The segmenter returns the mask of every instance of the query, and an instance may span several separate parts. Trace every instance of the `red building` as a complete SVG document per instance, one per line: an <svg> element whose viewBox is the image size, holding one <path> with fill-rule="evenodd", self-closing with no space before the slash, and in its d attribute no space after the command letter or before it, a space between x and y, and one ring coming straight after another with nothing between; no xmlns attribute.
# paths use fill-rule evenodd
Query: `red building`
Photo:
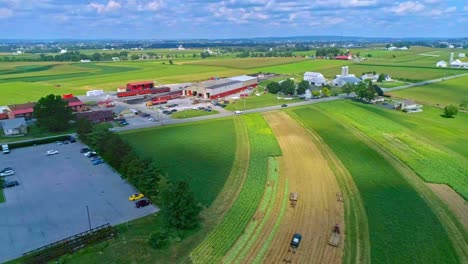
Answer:
<svg viewBox="0 0 468 264"><path fill-rule="evenodd" d="M97 123L109 121L112 121L114 117L113 112L110 110L97 110L99 111L80 112L76 113L76 118L79 119L86 119L90 121L90 122Z"/></svg>
<svg viewBox="0 0 468 264"><path fill-rule="evenodd" d="M37 104L34 102L30 102L28 103L22 104L8 105L7 107L8 117L11 119L22 117L26 118L27 119L32 118L34 107Z"/></svg>
<svg viewBox="0 0 468 264"><path fill-rule="evenodd" d="M68 96L66 98L64 94L63 99L64 101L68 102L68 106L72 109L73 112L78 112L87 111L88 109L87 105L82 102L81 100L76 97L72 97Z"/></svg>
<svg viewBox="0 0 468 264"><path fill-rule="evenodd" d="M154 88L154 82L152 81L140 81L142 82L137 82L127 83L126 85L127 91L141 90L150 89Z"/></svg>

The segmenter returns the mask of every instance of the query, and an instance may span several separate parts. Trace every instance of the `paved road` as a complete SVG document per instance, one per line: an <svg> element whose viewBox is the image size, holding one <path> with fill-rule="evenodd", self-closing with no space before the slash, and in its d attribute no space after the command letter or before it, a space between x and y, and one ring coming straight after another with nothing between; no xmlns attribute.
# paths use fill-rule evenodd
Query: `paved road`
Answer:
<svg viewBox="0 0 468 264"><path fill-rule="evenodd" d="M443 81L468 75L468 73L462 73L464 74L460 74L452 76L425 81L417 83L414 83L402 86L391 88L383 88L381 89L385 92L395 91L398 90L405 89L413 87L426 85L428 84L435 83Z"/></svg>
<svg viewBox="0 0 468 264"><path fill-rule="evenodd" d="M218 114L191 118L181 119L167 119L162 122L156 122L148 124L136 125L129 126L123 127L117 127L111 129L114 131L119 132L132 130L146 128L155 127L165 125L185 123L218 118L232 116L237 115L233 112L224 111L224 112ZM316 99L294 103L288 104L288 107L298 106L318 103L323 102L339 100L346 98L346 95L341 95L337 97L332 97ZM246 110L242 112L249 113L264 112L282 109L284 109L279 105L275 106L272 106L261 108Z"/></svg>

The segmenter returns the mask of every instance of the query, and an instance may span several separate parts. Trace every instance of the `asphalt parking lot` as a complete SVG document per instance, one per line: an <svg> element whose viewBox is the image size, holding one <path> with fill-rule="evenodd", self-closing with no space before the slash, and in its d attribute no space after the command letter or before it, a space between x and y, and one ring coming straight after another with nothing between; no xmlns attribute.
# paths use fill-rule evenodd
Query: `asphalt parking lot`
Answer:
<svg viewBox="0 0 468 264"><path fill-rule="evenodd" d="M12 149L9 155L0 154L0 170L6 167L11 167L16 171L16 175L5 177L6 181L18 181L21 185L4 190L6 202L0 204L0 263L20 256L24 253L75 234L85 231L89 228L86 205L89 209L91 228L108 223L114 225L142 217L157 212L157 207L149 206L142 208L135 208L134 203L129 201L128 197L136 191L106 164L92 165L89 159L80 153L80 148L84 146L79 142L65 145L49 144L17 149ZM46 150L58 150L59 154L51 156L45 156Z"/></svg>

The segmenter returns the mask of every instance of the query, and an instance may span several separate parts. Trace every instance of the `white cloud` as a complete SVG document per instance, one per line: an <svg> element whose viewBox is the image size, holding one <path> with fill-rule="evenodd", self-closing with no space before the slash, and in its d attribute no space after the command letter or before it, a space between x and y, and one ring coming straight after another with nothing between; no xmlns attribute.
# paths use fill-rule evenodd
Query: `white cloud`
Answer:
<svg viewBox="0 0 468 264"><path fill-rule="evenodd" d="M424 10L425 8L425 6L419 2L407 1L408 2L403 2L389 9L392 12L398 15L404 15L410 13L418 12Z"/></svg>
<svg viewBox="0 0 468 264"><path fill-rule="evenodd" d="M88 5L89 8L94 9L100 14L115 11L121 8L121 5L117 2L113 0L110 0L106 5L93 2L92 2L89 4Z"/></svg>
<svg viewBox="0 0 468 264"><path fill-rule="evenodd" d="M443 0L423 0L423 2L431 4L433 4L441 2Z"/></svg>
<svg viewBox="0 0 468 264"><path fill-rule="evenodd" d="M468 11L468 6L464 6L464 11Z"/></svg>
<svg viewBox="0 0 468 264"><path fill-rule="evenodd" d="M378 2L375 0L342 0L341 3L342 6L345 7L363 7L372 6L376 4Z"/></svg>
<svg viewBox="0 0 468 264"><path fill-rule="evenodd" d="M13 15L13 11L10 9L4 8L0 8L0 19L11 17Z"/></svg>

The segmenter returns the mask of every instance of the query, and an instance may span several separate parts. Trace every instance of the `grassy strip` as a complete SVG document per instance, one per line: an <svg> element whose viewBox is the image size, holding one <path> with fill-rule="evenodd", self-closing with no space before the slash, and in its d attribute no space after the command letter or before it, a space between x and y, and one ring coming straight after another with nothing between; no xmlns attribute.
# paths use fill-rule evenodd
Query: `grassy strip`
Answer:
<svg viewBox="0 0 468 264"><path fill-rule="evenodd" d="M191 118L194 117L203 116L217 114L220 112L213 110L209 112L201 110L196 110L188 109L190 110L185 110L176 112L172 114L171 115L172 118L177 119Z"/></svg>
<svg viewBox="0 0 468 264"><path fill-rule="evenodd" d="M251 114L242 117L246 124L248 129L250 146L250 152L251 158L249 164L248 174L238 198L224 218L222 222L208 235L207 239L196 248L191 254L192 263L219 263L223 257L241 235L255 212L263 195L262 191L265 187L269 156L277 156L281 154L279 146L269 126L260 114Z"/></svg>
<svg viewBox="0 0 468 264"><path fill-rule="evenodd" d="M275 238L275 236L281 224L282 219L286 210L288 203L288 182L286 178L285 187L285 188L282 201L281 209L274 226L270 234L255 258L252 263L263 263L263 260L265 255L271 244Z"/></svg>
<svg viewBox="0 0 468 264"><path fill-rule="evenodd" d="M391 164L377 152L369 147L358 137L348 131L349 127L345 127L339 122L315 107L294 110L308 128L317 132L330 147L350 172L359 190L367 212L371 245L371 261L378 263L458 263L459 259L449 238L438 218L419 194Z"/></svg>
<svg viewBox="0 0 468 264"><path fill-rule="evenodd" d="M278 165L275 157L270 157L268 160L269 169L267 182L270 184L265 188L263 197L258 210L261 214L264 213L264 215L260 221L253 220L247 227L244 233L237 241L226 256L222 259L224 263L238 263L243 260L263 230L264 226L269 220L273 209L274 199L276 196L278 189L278 180L279 176L277 171Z"/></svg>

